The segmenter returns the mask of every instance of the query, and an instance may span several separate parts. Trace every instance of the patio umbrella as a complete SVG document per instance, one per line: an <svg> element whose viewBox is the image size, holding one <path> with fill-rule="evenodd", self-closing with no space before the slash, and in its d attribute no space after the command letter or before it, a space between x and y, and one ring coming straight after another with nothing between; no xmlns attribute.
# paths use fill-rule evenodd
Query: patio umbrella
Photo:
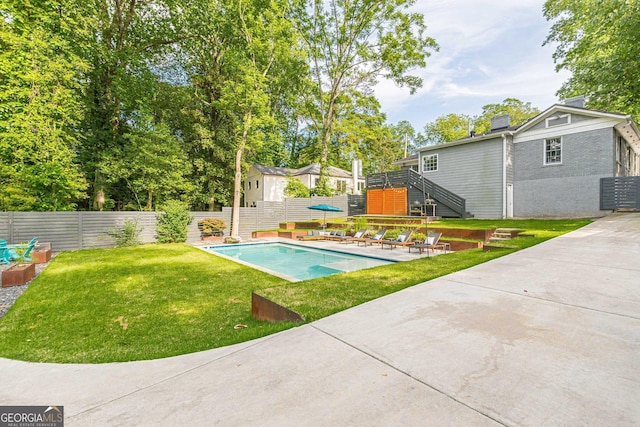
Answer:
<svg viewBox="0 0 640 427"><path fill-rule="evenodd" d="M309 209L323 211L324 213L323 227L323 231L325 231L326 223L326 212L343 212L343 210L337 207L325 204L320 204L318 205L308 206L307 208Z"/></svg>

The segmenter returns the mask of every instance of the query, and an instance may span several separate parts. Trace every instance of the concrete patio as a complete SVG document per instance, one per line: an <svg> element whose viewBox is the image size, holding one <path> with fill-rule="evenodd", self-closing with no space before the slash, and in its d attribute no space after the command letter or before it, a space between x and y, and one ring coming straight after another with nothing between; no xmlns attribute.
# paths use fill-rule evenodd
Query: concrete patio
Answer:
<svg viewBox="0 0 640 427"><path fill-rule="evenodd" d="M395 293L321 320L265 338L233 346L177 357L151 361L97 365L28 363L0 358L3 385L0 395L0 405L64 405L66 426L225 425L386 426L393 425L416 426L433 425L482 426L486 425L533 426L599 425L640 426L640 213L626 213L603 218L586 227L528 249Z"/></svg>

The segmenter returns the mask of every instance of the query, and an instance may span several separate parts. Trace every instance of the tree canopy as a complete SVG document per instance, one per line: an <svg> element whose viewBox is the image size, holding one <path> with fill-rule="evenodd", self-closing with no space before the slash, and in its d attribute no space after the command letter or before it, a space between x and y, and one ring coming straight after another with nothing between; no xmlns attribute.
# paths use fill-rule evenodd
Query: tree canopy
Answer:
<svg viewBox="0 0 640 427"><path fill-rule="evenodd" d="M544 15L546 19L553 22L546 43L557 43L554 60L558 69L564 69L571 72L571 76L558 91L558 95L565 98L582 95L587 95L587 105L594 108L627 113L632 115L636 121L640 120L640 2L624 0L547 0L544 5Z"/></svg>
<svg viewBox="0 0 640 427"><path fill-rule="evenodd" d="M214 210L224 206L240 206L242 179L251 163L293 167L320 162L323 178L328 165L349 169L352 159L361 158L365 173L383 170L402 154L407 132L387 123L372 89L379 79L389 79L413 92L422 82L411 70L425 65L425 58L438 46L427 34L422 15L409 10L416 0L347 2L340 0L306 2L299 0L194 0L186 3L173 0L98 0L90 2L75 0L6 0L0 8L0 210L113 210L130 209L153 210L173 200L187 203L192 210ZM331 193L331 189L321 186L315 193Z"/></svg>
<svg viewBox="0 0 640 427"><path fill-rule="evenodd" d="M477 135L489 132L491 129L491 119L495 116L499 116L508 114L510 119L510 126L518 126L535 116L540 112L537 108L533 107L530 102L526 102L513 98L506 98L501 104L488 104L482 107L482 111L478 116L473 116L451 113L439 117L433 122L427 123L424 128L424 132L419 134L416 139L423 145L430 145L446 143L469 136L472 131Z"/></svg>

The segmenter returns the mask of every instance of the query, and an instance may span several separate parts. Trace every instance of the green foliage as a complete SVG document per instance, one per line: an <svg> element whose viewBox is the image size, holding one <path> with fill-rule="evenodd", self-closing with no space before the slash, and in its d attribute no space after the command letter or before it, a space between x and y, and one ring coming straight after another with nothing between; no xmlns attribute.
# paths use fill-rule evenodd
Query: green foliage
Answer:
<svg viewBox="0 0 640 427"><path fill-rule="evenodd" d="M427 124L424 128L424 134L419 135L420 141L425 145L441 144L463 138L469 136L469 132L473 122L473 118L467 115L461 114L448 114L439 117L433 122Z"/></svg>
<svg viewBox="0 0 640 427"><path fill-rule="evenodd" d="M637 123L640 119L640 68L637 63L640 52L640 2L620 0L562 0L556 1L546 0L543 10L547 20L553 22L546 43L556 43L556 50L553 56L558 70L563 69L571 72L571 76L558 91L558 95L566 98L574 96L587 95L589 107L631 114Z"/></svg>
<svg viewBox="0 0 640 427"><path fill-rule="evenodd" d="M224 346L268 335L298 325L291 323L271 323L254 320L251 316L250 292L254 291L302 314L309 322L423 282L491 260L560 235L587 224L586 220L521 221L497 221L486 221L494 226L514 228L514 224L539 237L515 239L509 242L513 248L489 251L469 250L336 275L292 284L282 279L185 245L146 245L129 248L74 251L60 253L34 281L0 322L0 357L39 362L78 363L98 363L161 358ZM238 323L250 326L240 330L233 329ZM462 224L466 220L451 220L451 224ZM482 226L483 220L471 220L477 226ZM29 319L29 327L25 327L25 319Z"/></svg>
<svg viewBox="0 0 640 427"><path fill-rule="evenodd" d="M474 121L474 129L477 135L491 131L491 126L490 122L492 117L507 114L510 116L510 126L517 126L522 124L531 118L537 115L540 111L536 108L532 106L530 102L526 102L513 98L507 98L500 104L488 104L483 106L481 115Z"/></svg>
<svg viewBox="0 0 640 427"><path fill-rule="evenodd" d="M205 218L198 221L198 228L201 232L201 236L207 236L222 235L223 231L227 228L227 226L224 220L215 218Z"/></svg>
<svg viewBox="0 0 640 427"><path fill-rule="evenodd" d="M317 182L315 187L309 190L310 196L325 197L330 197L334 195L334 190L329 187L328 180L326 176L323 178L321 175Z"/></svg>
<svg viewBox="0 0 640 427"><path fill-rule="evenodd" d="M159 243L176 243L185 242L187 238L187 227L194 218L189 213L187 204L179 201L171 200L164 203L160 208L161 210L156 213L157 223L156 225L157 239Z"/></svg>
<svg viewBox="0 0 640 427"><path fill-rule="evenodd" d="M138 216L134 219L126 218L121 227L109 230L107 234L115 240L117 247L123 247L139 245L142 243L139 236L143 228L138 227Z"/></svg>
<svg viewBox="0 0 640 427"><path fill-rule="evenodd" d="M386 239L393 240L397 238L402 232L402 230L398 229L391 229L386 231L384 238Z"/></svg>
<svg viewBox="0 0 640 427"><path fill-rule="evenodd" d="M491 117L508 114L510 117L510 126L518 126L522 124L539 113L538 109L532 106L530 102L524 102L514 98L507 98L500 104L488 104L482 107L482 113L478 116L470 116L462 114L449 114L438 117L434 122L425 125L423 134L418 135L418 141L424 145L442 144L466 137L470 135L470 131L474 131L476 135L478 135L491 131Z"/></svg>
<svg viewBox="0 0 640 427"><path fill-rule="evenodd" d="M354 227L356 231L358 230L367 229L368 227L368 221L366 217L356 217L354 221Z"/></svg>
<svg viewBox="0 0 640 427"><path fill-rule="evenodd" d="M375 0L365 0L357 2L314 2L310 6L308 2L298 2L291 15L306 47L311 67L310 79L313 89L309 91L306 104L307 115L312 122L312 131L318 135L318 156L321 166L320 175L321 187L319 191L324 192L326 174L338 119L346 96L355 99L371 91L379 78L385 78L393 81L400 86L407 86L412 93L422 84L422 80L408 71L415 67L425 67L425 59L437 46L436 41L425 35L426 28L422 15L409 11L414 0L399 0L392 2L382 2Z"/></svg>
<svg viewBox="0 0 640 427"><path fill-rule="evenodd" d="M16 210L73 210L77 201L83 198L86 183L76 162L76 150L79 142L77 128L82 111L77 95L82 72L88 65L78 54L72 37L75 26L82 33L81 15L77 13L75 1L67 1L60 4L39 0L28 2L9 0L0 6L0 127L0 179L1 207ZM59 13L62 7L69 7L68 13Z"/></svg>
<svg viewBox="0 0 640 427"><path fill-rule="evenodd" d="M418 242L424 242L425 238L426 240L426 235L423 233L413 233L413 241Z"/></svg>
<svg viewBox="0 0 640 427"><path fill-rule="evenodd" d="M106 182L113 183L120 181L126 182L128 189L133 193L137 210L152 210L154 198L160 202L180 196L192 189L192 184L185 179L191 168L179 140L170 131L167 125L163 123L154 124L148 115L140 118L136 128L131 129L129 133L123 135L125 145L100 164L99 169L104 177Z"/></svg>
<svg viewBox="0 0 640 427"><path fill-rule="evenodd" d="M302 181L294 177L287 177L287 185L284 190L284 194L286 197L307 198L310 196L309 190Z"/></svg>

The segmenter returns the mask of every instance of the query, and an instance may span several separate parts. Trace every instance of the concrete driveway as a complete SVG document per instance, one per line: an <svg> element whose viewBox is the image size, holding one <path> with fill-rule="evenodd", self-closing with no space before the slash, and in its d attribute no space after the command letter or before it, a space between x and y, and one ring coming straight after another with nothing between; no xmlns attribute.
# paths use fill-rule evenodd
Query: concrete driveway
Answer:
<svg viewBox="0 0 640 427"><path fill-rule="evenodd" d="M155 361L94 365L36 364L0 359L0 405L64 405L66 426L225 425L308 426L541 425L640 425L640 213L610 215L580 230L517 253L401 291L324 319L262 339L219 349Z"/></svg>

